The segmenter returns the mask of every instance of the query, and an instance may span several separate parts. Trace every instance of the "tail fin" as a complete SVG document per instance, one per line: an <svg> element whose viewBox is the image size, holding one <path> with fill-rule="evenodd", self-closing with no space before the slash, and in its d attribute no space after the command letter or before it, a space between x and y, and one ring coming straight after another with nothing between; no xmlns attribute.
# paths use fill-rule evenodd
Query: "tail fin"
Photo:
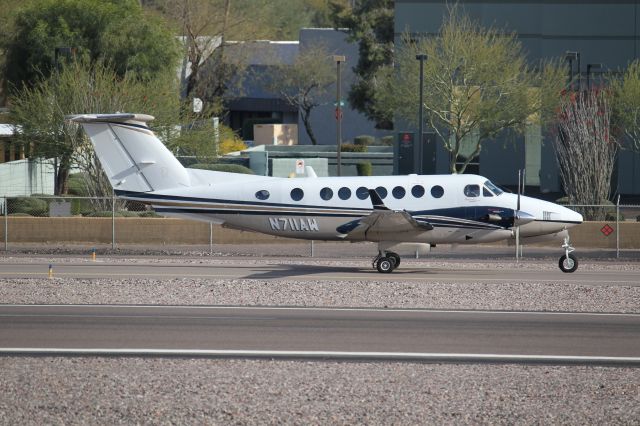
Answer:
<svg viewBox="0 0 640 426"><path fill-rule="evenodd" d="M151 116L142 114L85 114L65 117L70 121L80 123L88 135L95 149L98 158L108 177L111 184L115 190L142 192L156 191L171 188L190 185L190 179L187 171L148 127L146 123L155 118Z"/></svg>

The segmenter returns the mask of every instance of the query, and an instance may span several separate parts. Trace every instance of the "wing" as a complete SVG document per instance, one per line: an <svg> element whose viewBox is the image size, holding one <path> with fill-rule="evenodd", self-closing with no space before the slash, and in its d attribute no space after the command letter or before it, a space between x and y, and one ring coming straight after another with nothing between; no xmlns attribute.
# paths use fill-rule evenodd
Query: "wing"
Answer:
<svg viewBox="0 0 640 426"><path fill-rule="evenodd" d="M374 235L378 238L382 235L386 234L390 236L410 232L425 232L433 229L432 225L424 221L418 221L414 218L406 211L396 211L388 209L384 204L382 200L374 189L368 189L374 210L371 214L362 218L344 224L335 229L344 237L357 237L366 239Z"/></svg>

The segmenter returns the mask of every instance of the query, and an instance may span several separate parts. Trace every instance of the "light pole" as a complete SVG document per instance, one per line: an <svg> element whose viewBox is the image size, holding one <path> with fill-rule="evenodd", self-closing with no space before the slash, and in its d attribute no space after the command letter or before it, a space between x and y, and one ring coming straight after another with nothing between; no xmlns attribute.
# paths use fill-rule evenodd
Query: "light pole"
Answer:
<svg viewBox="0 0 640 426"><path fill-rule="evenodd" d="M423 82L424 72L424 62L427 58L427 54L417 54L416 59L420 61L419 80L419 121L417 143L417 149L414 148L414 153L417 153L417 160L414 162L416 173L419 174L423 173L424 168L423 159L424 154L423 139L423 133L424 111L423 104L424 86Z"/></svg>
<svg viewBox="0 0 640 426"><path fill-rule="evenodd" d="M570 89L573 90L573 62L574 60L578 60L578 73L580 69L579 60L579 53L574 51L566 51L565 54L565 58L569 63L569 79Z"/></svg>
<svg viewBox="0 0 640 426"><path fill-rule="evenodd" d="M341 100L341 63L346 61L346 57L343 55L334 55L333 58L336 63L337 67L336 94L336 107L337 133L337 176L341 176L341 154L342 132L341 123L342 119Z"/></svg>
<svg viewBox="0 0 640 426"><path fill-rule="evenodd" d="M596 63L592 64L587 64L587 90L590 90L590 74L592 69L601 69L603 68L603 64L599 63Z"/></svg>

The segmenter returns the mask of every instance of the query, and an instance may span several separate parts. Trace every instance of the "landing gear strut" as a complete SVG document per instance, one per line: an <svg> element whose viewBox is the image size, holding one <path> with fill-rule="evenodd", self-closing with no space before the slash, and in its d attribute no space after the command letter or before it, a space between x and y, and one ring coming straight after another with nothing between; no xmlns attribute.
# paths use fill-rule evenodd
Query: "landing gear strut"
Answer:
<svg viewBox="0 0 640 426"><path fill-rule="evenodd" d="M559 258L559 267L563 272L567 273L571 273L578 269L578 261L576 257L571 253L576 250L571 246L569 241L569 237L566 237L562 246L565 250L565 254Z"/></svg>
<svg viewBox="0 0 640 426"><path fill-rule="evenodd" d="M400 257L397 253L380 250L378 255L374 259L372 263L372 267L377 270L381 273L389 273L399 266L401 261Z"/></svg>

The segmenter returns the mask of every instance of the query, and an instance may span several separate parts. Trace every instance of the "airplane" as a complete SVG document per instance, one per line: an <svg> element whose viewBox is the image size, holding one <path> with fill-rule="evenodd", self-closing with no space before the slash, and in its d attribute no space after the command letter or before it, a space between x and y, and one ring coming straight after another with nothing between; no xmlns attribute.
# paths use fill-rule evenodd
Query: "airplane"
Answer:
<svg viewBox="0 0 640 426"><path fill-rule="evenodd" d="M391 249L400 243L457 244L489 243L513 239L518 235L521 243L537 242L549 239L562 239L564 252L558 261L562 272L574 272L579 265L566 229L582 223L583 219L579 213L557 204L517 194L507 193L484 177L470 174L345 177L317 177L310 169L308 178L294 179L222 172L185 168L155 135L148 125L155 118L145 114L116 113L112 114L81 114L64 117L69 122L81 124L87 134L118 198L145 203L162 215L216 223L233 228L298 239L337 241L369 241L378 243L378 253L371 265L381 273L390 273L400 265L400 256Z"/></svg>

